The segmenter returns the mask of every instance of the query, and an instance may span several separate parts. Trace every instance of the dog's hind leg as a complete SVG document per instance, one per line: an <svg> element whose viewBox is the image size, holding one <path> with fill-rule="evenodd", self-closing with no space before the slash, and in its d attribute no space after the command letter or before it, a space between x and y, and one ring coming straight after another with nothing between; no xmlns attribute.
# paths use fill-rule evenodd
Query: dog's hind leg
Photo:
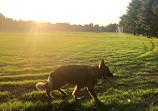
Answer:
<svg viewBox="0 0 158 111"><path fill-rule="evenodd" d="M96 102L100 102L100 101L97 97L96 92L95 94L94 88L87 88L88 91L92 98L95 99Z"/></svg>
<svg viewBox="0 0 158 111"><path fill-rule="evenodd" d="M65 96L68 95L66 92L61 89L58 90L58 91Z"/></svg>
<svg viewBox="0 0 158 111"><path fill-rule="evenodd" d="M76 85L72 94L74 99L77 100L81 99L77 97L77 93L79 92L82 87L78 85Z"/></svg>
<svg viewBox="0 0 158 111"><path fill-rule="evenodd" d="M50 94L50 90L47 90L46 88L46 96L47 94L48 98L53 99L56 98Z"/></svg>

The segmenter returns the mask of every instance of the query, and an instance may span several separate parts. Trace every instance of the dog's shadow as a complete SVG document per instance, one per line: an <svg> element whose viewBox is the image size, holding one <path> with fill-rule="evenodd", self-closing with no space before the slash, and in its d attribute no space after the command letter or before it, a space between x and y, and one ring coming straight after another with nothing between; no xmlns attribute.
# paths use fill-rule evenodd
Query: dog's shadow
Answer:
<svg viewBox="0 0 158 111"><path fill-rule="evenodd" d="M93 100L92 100L93 102L91 102L91 98L87 100L87 99L84 98L80 100L77 100L77 101L69 97L64 97L66 98L62 98L62 101L61 99L57 98L57 99L47 101L47 103L51 105L51 107L55 110L71 111L82 110L94 110L105 111L105 108L106 110L108 106L107 106L102 102L96 102ZM82 104L87 104L88 106L87 106ZM60 100L61 100L61 102L59 102ZM91 105L88 105L90 103Z"/></svg>
<svg viewBox="0 0 158 111"><path fill-rule="evenodd" d="M86 88L81 89L81 90L78 94L79 97L83 97L81 100L77 101L74 100L71 93L73 92L73 88L65 88L67 89L62 89L68 93L67 97L61 94L57 91L54 91L50 93L55 97L54 99L50 99L46 96L45 92L41 93L38 95L33 96L33 94L29 99L29 96L27 96L20 99L23 101L32 101L36 106L34 110L42 111L45 110L51 110L49 109L56 110L62 110L66 111L77 110L94 110L105 111L105 109L110 111L111 110L124 110L120 108L124 108L128 109L129 106L140 106L139 104L134 102L135 103L125 103L127 104L122 103L122 104L116 101L113 101L109 104L104 103L100 102L95 102L93 99L93 102L91 101L92 99L86 89ZM124 79L128 77L126 76L115 76L113 79L112 78L108 84L107 81L106 81L102 79L99 81L95 88L96 92L101 94L105 92L107 89L112 88L118 88L118 86L121 87L117 84L117 80ZM120 86L124 88L126 87L125 84L121 84L124 86ZM144 103L140 103L145 105L147 105Z"/></svg>

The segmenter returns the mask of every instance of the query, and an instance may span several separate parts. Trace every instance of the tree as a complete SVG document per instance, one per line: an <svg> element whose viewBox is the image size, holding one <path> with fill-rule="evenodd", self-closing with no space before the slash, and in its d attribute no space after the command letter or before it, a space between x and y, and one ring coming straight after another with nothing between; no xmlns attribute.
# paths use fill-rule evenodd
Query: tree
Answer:
<svg viewBox="0 0 158 111"><path fill-rule="evenodd" d="M110 24L106 26L105 29L106 32L115 32L118 25L116 24Z"/></svg>
<svg viewBox="0 0 158 111"><path fill-rule="evenodd" d="M97 24L94 25L93 23L82 25L77 25L75 24L71 25L68 23L59 23L51 24L50 22L46 23L48 22L40 22L40 23L36 21L25 21L19 20L19 21L11 19L13 18L8 18L6 17L2 14L0 14L0 31L20 31L37 32L42 32L59 31L69 31L84 32L82 31L87 32L98 32L102 31L103 32L107 30L105 29L107 29L112 32L113 31L116 29L116 24L111 24L109 27L109 29L103 26L100 26Z"/></svg>
<svg viewBox="0 0 158 111"><path fill-rule="evenodd" d="M132 0L132 1L129 5L127 11L128 12L120 17L121 20L119 24L124 27L124 31L132 33L135 35L136 33L139 34L154 36L158 35L157 34L158 28L158 1L156 0Z"/></svg>
<svg viewBox="0 0 158 111"><path fill-rule="evenodd" d="M139 11L139 15L138 15L139 17L139 21L141 25L141 29L142 28L146 31L147 35L152 36L156 36L156 34L158 27L158 15L154 13L154 12L156 8L156 7L153 6L156 6L155 2L156 3L157 3L156 0L141 0L142 4L140 9ZM154 11L153 8L154 7Z"/></svg>
<svg viewBox="0 0 158 111"><path fill-rule="evenodd" d="M134 36L137 32L138 33L139 26L138 17L138 12L141 5L141 2L138 0L132 0L132 1L127 8L127 13L119 18L121 19L120 24L122 26L123 26L125 32L129 32L134 34Z"/></svg>
<svg viewBox="0 0 158 111"><path fill-rule="evenodd" d="M1 31L6 18L5 17L4 15L0 13L0 27Z"/></svg>

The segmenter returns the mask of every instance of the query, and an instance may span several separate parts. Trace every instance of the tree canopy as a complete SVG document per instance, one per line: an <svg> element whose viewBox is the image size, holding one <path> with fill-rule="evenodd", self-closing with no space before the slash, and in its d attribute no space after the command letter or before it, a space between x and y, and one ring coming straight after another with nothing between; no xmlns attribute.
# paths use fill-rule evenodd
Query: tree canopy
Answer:
<svg viewBox="0 0 158 111"><path fill-rule="evenodd" d="M127 13L121 16L120 18L121 20L119 24L123 27L125 32L136 34L141 34L149 36L158 36L158 1L156 0L132 0L132 1L127 8Z"/></svg>

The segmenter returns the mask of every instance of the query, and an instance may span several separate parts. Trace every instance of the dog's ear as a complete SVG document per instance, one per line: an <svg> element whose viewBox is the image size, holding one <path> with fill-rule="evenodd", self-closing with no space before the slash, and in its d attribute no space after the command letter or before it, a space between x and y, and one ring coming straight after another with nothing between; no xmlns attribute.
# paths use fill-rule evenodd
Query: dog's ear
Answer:
<svg viewBox="0 0 158 111"><path fill-rule="evenodd" d="M100 69L105 66L104 60L102 59L99 64L99 69Z"/></svg>

